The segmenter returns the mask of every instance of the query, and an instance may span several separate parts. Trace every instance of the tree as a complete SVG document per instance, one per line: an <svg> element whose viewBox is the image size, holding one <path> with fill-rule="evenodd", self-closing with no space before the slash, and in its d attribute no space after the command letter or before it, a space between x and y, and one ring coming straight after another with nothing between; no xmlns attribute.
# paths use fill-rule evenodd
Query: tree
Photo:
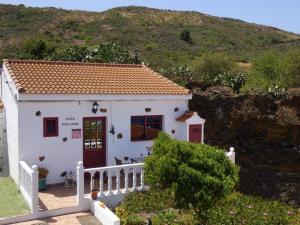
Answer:
<svg viewBox="0 0 300 225"><path fill-rule="evenodd" d="M74 61L85 62L90 62L113 63L133 63L134 61L133 57L128 50L112 42L108 42L110 43L105 43L101 44L97 47L90 47L90 48L83 46L75 46L68 48L49 57L50 60Z"/></svg>
<svg viewBox="0 0 300 225"><path fill-rule="evenodd" d="M208 83L209 84L213 83L213 81L217 75L236 70L236 65L232 58L228 55L223 53L207 53L197 58L192 62L192 71L195 77L195 81Z"/></svg>
<svg viewBox="0 0 300 225"><path fill-rule="evenodd" d="M41 60L43 59L54 52L55 50L54 48L50 46L47 42L39 38L32 38L34 39L30 39L24 42L21 48L20 57L23 59L28 59Z"/></svg>
<svg viewBox="0 0 300 225"><path fill-rule="evenodd" d="M237 170L236 166L232 164L222 150L207 145L199 144L193 144L188 142L180 141L170 138L166 133L160 133L159 137L154 141L153 150L153 154L145 159L145 175L146 180L152 187L167 188L171 188L174 193L177 206L187 208L191 205L198 214L203 213L214 205L219 199L224 197L233 191L238 179Z"/></svg>
<svg viewBox="0 0 300 225"><path fill-rule="evenodd" d="M180 35L180 39L188 43L188 44L192 44L193 43L190 33L190 31L186 29L182 31Z"/></svg>

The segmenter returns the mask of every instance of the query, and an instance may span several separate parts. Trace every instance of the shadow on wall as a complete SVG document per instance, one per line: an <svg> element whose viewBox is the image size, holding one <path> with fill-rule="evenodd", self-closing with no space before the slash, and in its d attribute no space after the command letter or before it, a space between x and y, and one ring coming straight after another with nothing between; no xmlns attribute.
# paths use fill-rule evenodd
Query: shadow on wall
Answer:
<svg viewBox="0 0 300 225"><path fill-rule="evenodd" d="M5 112L4 110L0 110L0 176L7 176L9 175L8 156L8 152L6 134L6 127L5 116Z"/></svg>

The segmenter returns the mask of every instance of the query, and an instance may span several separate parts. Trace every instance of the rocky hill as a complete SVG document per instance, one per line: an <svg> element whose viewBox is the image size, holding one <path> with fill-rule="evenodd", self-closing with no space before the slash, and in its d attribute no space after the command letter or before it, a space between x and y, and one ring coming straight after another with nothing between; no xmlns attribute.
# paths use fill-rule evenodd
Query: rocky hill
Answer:
<svg viewBox="0 0 300 225"><path fill-rule="evenodd" d="M298 207L300 206L300 103L300 89L295 89L281 96L274 96L270 94L259 94L238 95L233 93L229 88L223 87L211 87L206 90L196 90L190 103L191 109L198 111L199 115L206 119L205 128L205 142L212 145L220 146L228 150L230 146L236 147L237 157L237 162L240 167L240 182L239 187L242 192L254 195L261 195L270 198L279 199L289 203Z"/></svg>
<svg viewBox="0 0 300 225"><path fill-rule="evenodd" d="M25 39L38 36L46 40L59 49L75 45L85 45L92 46L107 41L114 41L132 50L137 47L140 51L141 58L155 66L190 62L194 58L208 51L231 53L237 60L246 61L263 51L271 49L285 50L291 47L300 46L300 36L276 28L253 24L233 19L216 17L196 12L163 10L141 7L121 7L102 12L75 11L52 8L33 8L22 5L17 6L0 4L0 60L4 58L17 58L20 45ZM179 37L185 29L190 34L191 40L187 41Z"/></svg>

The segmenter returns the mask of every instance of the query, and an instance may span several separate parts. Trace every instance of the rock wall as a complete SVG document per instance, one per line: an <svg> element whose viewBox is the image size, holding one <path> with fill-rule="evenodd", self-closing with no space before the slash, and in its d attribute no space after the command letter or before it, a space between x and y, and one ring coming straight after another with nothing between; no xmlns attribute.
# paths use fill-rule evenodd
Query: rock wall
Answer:
<svg viewBox="0 0 300 225"><path fill-rule="evenodd" d="M300 206L300 94L296 91L277 97L270 94L258 95L235 95L230 89L223 87L212 87L203 91L198 89L194 90L193 98L190 104L190 109L198 112L200 116L206 119L205 130L205 142L209 144L219 146L227 149L231 146L235 146L237 153L237 162L241 168L240 173L240 183L239 187L242 192L249 194L261 195L267 197L282 200L298 206Z"/></svg>

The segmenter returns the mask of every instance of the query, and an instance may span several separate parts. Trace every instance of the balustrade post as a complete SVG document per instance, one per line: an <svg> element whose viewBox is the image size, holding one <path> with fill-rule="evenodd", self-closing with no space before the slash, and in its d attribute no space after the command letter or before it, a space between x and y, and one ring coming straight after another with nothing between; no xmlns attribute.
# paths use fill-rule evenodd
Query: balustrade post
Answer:
<svg viewBox="0 0 300 225"><path fill-rule="evenodd" d="M99 186L99 196L100 198L103 194L103 190L104 192L103 187L103 182L104 184L103 179L103 171L100 170L99 173L100 173Z"/></svg>
<svg viewBox="0 0 300 225"><path fill-rule="evenodd" d="M95 172L90 172L90 192L92 192L95 186L94 178Z"/></svg>
<svg viewBox="0 0 300 225"><path fill-rule="evenodd" d="M128 192L128 169L126 168L124 169L125 177L125 182L124 180L125 184L123 185L125 185L124 190L125 188L125 193Z"/></svg>
<svg viewBox="0 0 300 225"><path fill-rule="evenodd" d="M112 189L112 180L111 171L109 170L107 171L108 175L108 193L110 196Z"/></svg>
<svg viewBox="0 0 300 225"><path fill-rule="evenodd" d="M39 204L38 187L38 166L34 165L32 166L31 183L31 196L32 207L31 209L33 214L37 213L38 211Z"/></svg>
<svg viewBox="0 0 300 225"><path fill-rule="evenodd" d="M117 172L116 179L116 194L120 193L120 169L117 169L116 172Z"/></svg>
<svg viewBox="0 0 300 225"><path fill-rule="evenodd" d="M80 208L82 207L84 200L84 171L83 162L81 161L79 161L77 167L77 203Z"/></svg>
<svg viewBox="0 0 300 225"><path fill-rule="evenodd" d="M132 190L135 191L136 189L136 170L134 166L133 169L133 183Z"/></svg>
<svg viewBox="0 0 300 225"><path fill-rule="evenodd" d="M233 164L235 164L235 151L234 147L230 147L230 151L229 154L230 156L229 157Z"/></svg>

